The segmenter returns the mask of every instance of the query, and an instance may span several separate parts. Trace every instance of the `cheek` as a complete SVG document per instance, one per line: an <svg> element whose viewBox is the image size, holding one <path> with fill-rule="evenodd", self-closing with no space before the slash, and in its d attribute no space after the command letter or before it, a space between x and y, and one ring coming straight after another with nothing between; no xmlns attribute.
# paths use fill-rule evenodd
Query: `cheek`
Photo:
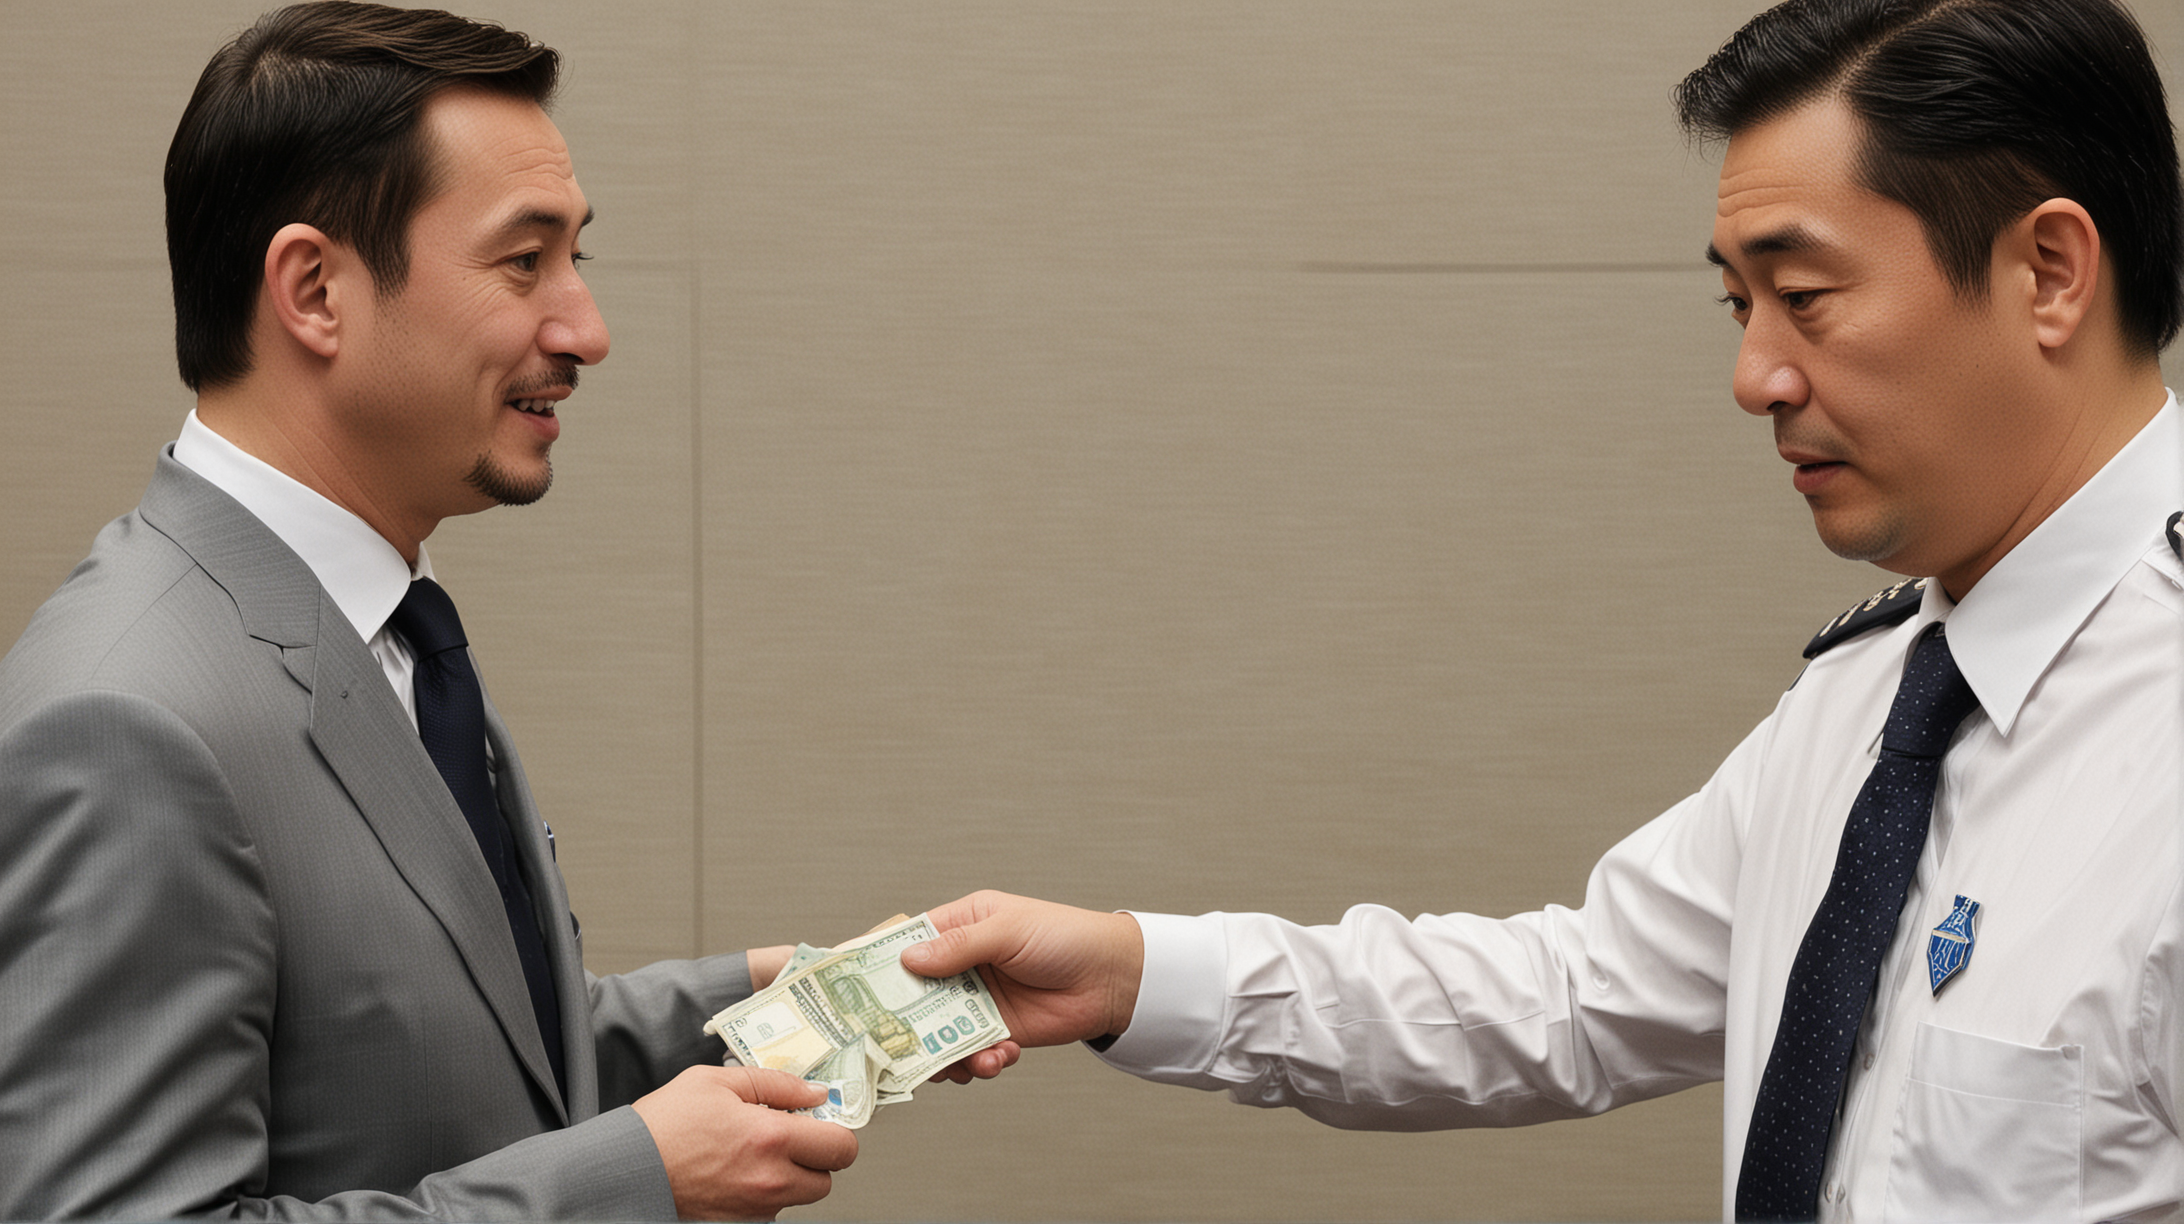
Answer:
<svg viewBox="0 0 2184 1224"><path fill-rule="evenodd" d="M431 333L423 342L449 353L469 353L480 363L524 346L535 326L528 300L489 280L466 280L419 284L413 297L415 331Z"/></svg>
<svg viewBox="0 0 2184 1224"><path fill-rule="evenodd" d="M539 325L535 314L525 303L485 302L464 316L458 324L466 347L479 364L481 377L505 377L523 366L536 348Z"/></svg>

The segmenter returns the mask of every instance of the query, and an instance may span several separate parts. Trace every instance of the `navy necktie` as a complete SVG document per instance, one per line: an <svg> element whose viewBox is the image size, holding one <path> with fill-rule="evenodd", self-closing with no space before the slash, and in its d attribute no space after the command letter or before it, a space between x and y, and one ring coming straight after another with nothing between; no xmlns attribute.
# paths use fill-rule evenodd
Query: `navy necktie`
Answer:
<svg viewBox="0 0 2184 1224"><path fill-rule="evenodd" d="M1756 1095L1736 1191L1735 1214L1738 1221L1802 1221L1816 1218L1823 1169L1853 1047L1927 834L1941 759L1956 728L1978 705L1938 626L1913 650L1888 717L1878 758L1849 812L1828 888L1795 954L1774 1044Z"/></svg>
<svg viewBox="0 0 2184 1224"><path fill-rule="evenodd" d="M462 812L500 892L536 1021L558 1085L567 1091L556 991L534 909L505 820L501 816L486 760L486 728L482 692L467 649L467 640L453 602L436 582L425 577L414 581L388 622L407 640L415 657L413 687L420 739Z"/></svg>

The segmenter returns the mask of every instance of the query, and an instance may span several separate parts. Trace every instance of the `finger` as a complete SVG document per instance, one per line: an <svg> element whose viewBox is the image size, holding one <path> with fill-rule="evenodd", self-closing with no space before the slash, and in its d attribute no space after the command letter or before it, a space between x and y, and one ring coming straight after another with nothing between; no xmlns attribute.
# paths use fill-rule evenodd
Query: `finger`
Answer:
<svg viewBox="0 0 2184 1224"><path fill-rule="evenodd" d="M791 1110L811 1107L827 1097L826 1087L775 1070L743 1067L721 1068L723 1075L727 1077L730 1090L747 1102L778 1109Z"/></svg>
<svg viewBox="0 0 2184 1224"><path fill-rule="evenodd" d="M974 1079L993 1079L1019 1060L1022 1048L1018 1043L1006 1040L986 1049L975 1052L935 1072L930 1078L934 1082L945 1081L957 1084L968 1084Z"/></svg>
<svg viewBox="0 0 2184 1224"><path fill-rule="evenodd" d="M948 1082L958 1084L968 1084L972 1077L966 1062L953 1063L929 1075L929 1082Z"/></svg>
<svg viewBox="0 0 2184 1224"><path fill-rule="evenodd" d="M973 1077L981 1079L994 1079L1015 1062L1021 1048L1012 1043L1003 1044L977 1053L963 1060L960 1065Z"/></svg>
<svg viewBox="0 0 2184 1224"><path fill-rule="evenodd" d="M995 1046L979 1052L970 1059L973 1073L980 1078L993 1078L1018 1062L1022 1054L1022 1046L1013 1040L1000 1042Z"/></svg>
<svg viewBox="0 0 2184 1224"><path fill-rule="evenodd" d="M793 1128L785 1150L791 1160L807 1169L834 1172L848 1168L854 1162L859 1150L856 1132L835 1123L795 1117L786 1121L802 1124Z"/></svg>

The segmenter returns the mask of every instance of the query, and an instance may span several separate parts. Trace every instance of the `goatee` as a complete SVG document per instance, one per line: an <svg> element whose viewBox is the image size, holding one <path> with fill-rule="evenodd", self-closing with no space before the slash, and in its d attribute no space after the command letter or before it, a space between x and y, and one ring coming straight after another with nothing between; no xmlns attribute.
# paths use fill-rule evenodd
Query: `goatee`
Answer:
<svg viewBox="0 0 2184 1224"><path fill-rule="evenodd" d="M529 505L543 497L552 484L552 466L549 458L542 474L535 479L528 480L518 477L501 466L488 454L481 454L465 478L466 483L472 488L498 504L516 506Z"/></svg>

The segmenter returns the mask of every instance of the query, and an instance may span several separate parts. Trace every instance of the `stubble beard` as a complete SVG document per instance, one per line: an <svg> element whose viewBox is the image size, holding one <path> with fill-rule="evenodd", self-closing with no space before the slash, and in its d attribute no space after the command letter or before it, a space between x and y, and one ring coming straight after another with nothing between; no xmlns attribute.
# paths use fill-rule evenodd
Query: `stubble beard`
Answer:
<svg viewBox="0 0 2184 1224"><path fill-rule="evenodd" d="M522 506L534 503L545 495L552 483L552 467L550 458L546 458L543 472L537 478L527 479L516 475L497 463L490 454L481 453L465 478L468 486L497 504L511 506Z"/></svg>

